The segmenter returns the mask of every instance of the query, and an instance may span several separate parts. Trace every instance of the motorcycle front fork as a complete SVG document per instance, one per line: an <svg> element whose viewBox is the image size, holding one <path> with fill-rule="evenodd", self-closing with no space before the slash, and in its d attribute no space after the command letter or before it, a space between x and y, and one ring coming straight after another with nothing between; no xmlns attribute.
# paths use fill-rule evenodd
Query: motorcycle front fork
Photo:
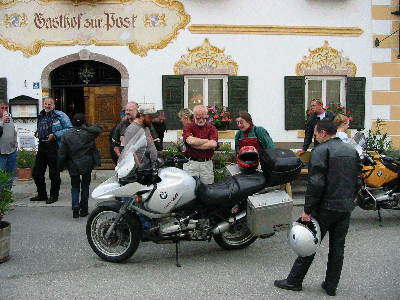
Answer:
<svg viewBox="0 0 400 300"><path fill-rule="evenodd" d="M128 200L123 202L123 204L120 209L119 212L115 218L109 229L107 231L105 235L106 238L109 238L117 224L118 224L122 217L127 211L128 206L131 204L132 198Z"/></svg>

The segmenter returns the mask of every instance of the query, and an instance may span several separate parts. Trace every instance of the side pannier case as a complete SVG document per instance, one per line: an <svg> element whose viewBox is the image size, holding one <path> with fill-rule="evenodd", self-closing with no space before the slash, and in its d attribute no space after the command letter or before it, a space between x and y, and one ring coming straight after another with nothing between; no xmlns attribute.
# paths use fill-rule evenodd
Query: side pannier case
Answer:
<svg viewBox="0 0 400 300"><path fill-rule="evenodd" d="M294 152L289 149L273 148L275 149L265 149L261 150L261 156L260 160L263 173L267 180L267 186L275 186L292 182L294 180L299 176L303 163L300 159Z"/></svg>

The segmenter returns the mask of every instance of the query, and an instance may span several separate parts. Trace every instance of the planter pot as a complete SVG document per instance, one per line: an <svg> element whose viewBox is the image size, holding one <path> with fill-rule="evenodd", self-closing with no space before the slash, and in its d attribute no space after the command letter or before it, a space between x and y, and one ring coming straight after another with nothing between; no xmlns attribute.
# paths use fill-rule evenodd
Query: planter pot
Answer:
<svg viewBox="0 0 400 300"><path fill-rule="evenodd" d="M18 173L18 181L27 181L32 180L32 168L19 168L17 169Z"/></svg>
<svg viewBox="0 0 400 300"><path fill-rule="evenodd" d="M0 221L0 263L2 263L8 261L10 257L9 256L10 244L11 224L9 223L4 221Z"/></svg>

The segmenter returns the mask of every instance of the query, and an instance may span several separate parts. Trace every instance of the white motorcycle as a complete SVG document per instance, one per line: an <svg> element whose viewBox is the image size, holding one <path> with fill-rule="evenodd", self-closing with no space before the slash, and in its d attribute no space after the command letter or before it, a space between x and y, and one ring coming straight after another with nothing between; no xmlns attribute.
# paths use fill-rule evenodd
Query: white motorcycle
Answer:
<svg viewBox="0 0 400 300"><path fill-rule="evenodd" d="M244 248L254 243L258 236L286 229L290 226L292 202L291 198L285 193L272 192L264 194L261 201L250 203L248 197L266 189L270 181L277 186L277 180L271 180L259 169L239 173L207 186L175 166L188 160L184 158L169 157L165 161L151 160L144 131L139 131L124 149L118 161L115 175L96 188L91 195L95 199L112 199L97 204L87 221L86 232L89 244L96 254L106 261L119 262L129 259L136 251L140 242L151 241L157 243L176 243L176 265L180 266L178 259L179 241L209 241L213 238L219 246L231 250ZM283 163L277 163L275 169L284 168L279 184L293 180L300 174L301 162L294 154L289 160L284 158ZM272 210L264 210L271 204L271 200L273 205L284 206L285 210L278 214ZM116 197L123 197L124 201L117 201ZM286 172L290 168L290 175ZM250 209L252 213L245 213Z"/></svg>

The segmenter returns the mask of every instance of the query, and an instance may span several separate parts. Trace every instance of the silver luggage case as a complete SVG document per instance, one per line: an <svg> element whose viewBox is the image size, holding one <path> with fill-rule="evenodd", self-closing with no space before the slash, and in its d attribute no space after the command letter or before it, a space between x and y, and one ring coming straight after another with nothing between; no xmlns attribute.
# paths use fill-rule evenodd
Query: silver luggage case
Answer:
<svg viewBox="0 0 400 300"><path fill-rule="evenodd" d="M262 235L289 229L292 221L292 216L293 200L285 191L274 191L271 192L249 196L247 202L247 225L252 234L256 236Z"/></svg>

